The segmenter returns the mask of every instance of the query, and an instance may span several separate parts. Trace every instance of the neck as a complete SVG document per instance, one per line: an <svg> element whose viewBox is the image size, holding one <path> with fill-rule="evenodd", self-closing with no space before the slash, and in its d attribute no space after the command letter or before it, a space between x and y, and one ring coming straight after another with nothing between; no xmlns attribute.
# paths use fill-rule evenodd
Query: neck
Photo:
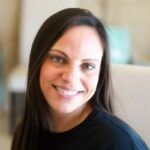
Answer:
<svg viewBox="0 0 150 150"><path fill-rule="evenodd" d="M81 109L74 112L67 114L69 113L63 114L54 113L50 113L51 120L50 129L51 131L56 132L64 132L69 130L81 123L81 122L85 120L92 110L92 109L89 105L85 105L87 106L84 106L84 108L81 108Z"/></svg>

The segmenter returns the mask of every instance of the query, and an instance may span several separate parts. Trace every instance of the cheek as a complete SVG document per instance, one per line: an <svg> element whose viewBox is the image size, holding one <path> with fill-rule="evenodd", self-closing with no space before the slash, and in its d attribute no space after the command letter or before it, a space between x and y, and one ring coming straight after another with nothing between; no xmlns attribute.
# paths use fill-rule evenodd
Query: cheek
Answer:
<svg viewBox="0 0 150 150"><path fill-rule="evenodd" d="M54 81L58 80L61 75L61 71L62 70L58 69L50 64L46 62L42 65L40 72L40 85L42 88L43 84L44 86L49 84L48 83L54 82Z"/></svg>
<svg viewBox="0 0 150 150"><path fill-rule="evenodd" d="M46 78L47 74L46 76L47 73L44 67L45 66L42 66L40 72L40 86L43 92L43 90L44 84L46 80Z"/></svg>
<svg viewBox="0 0 150 150"><path fill-rule="evenodd" d="M87 85L88 89L94 92L96 89L98 83L99 73L95 73L95 74L89 76L87 81Z"/></svg>
<svg viewBox="0 0 150 150"><path fill-rule="evenodd" d="M43 64L40 71L40 81L45 80L51 78L54 72L54 71L50 65L46 62L44 63Z"/></svg>
<svg viewBox="0 0 150 150"><path fill-rule="evenodd" d="M41 68L40 73L40 85L42 89L44 87L42 86L48 85L45 83L48 83L49 79L50 81L52 77L51 74L52 76L51 69L48 64L47 66L47 63L44 63Z"/></svg>
<svg viewBox="0 0 150 150"><path fill-rule="evenodd" d="M45 63L41 66L40 75L40 80L44 78L48 73L48 69L49 70L46 64Z"/></svg>

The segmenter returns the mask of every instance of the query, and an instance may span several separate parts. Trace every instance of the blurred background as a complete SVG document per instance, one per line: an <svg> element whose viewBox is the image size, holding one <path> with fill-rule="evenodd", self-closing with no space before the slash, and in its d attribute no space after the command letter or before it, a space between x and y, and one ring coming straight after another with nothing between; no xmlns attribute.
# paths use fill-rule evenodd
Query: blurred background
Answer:
<svg viewBox="0 0 150 150"><path fill-rule="evenodd" d="M0 0L0 145L5 146L2 148L6 150L10 149L11 138L16 123L19 119L19 115L23 110L24 96L26 81L25 83L29 55L32 43L36 33L39 28L45 19L57 11L69 7L78 7L85 8L90 10L99 18L103 21L106 26L108 33L110 41L111 63L122 64L128 64L150 66L150 41L149 43L150 35L150 20L149 16L150 14L150 0L37 0Z"/></svg>

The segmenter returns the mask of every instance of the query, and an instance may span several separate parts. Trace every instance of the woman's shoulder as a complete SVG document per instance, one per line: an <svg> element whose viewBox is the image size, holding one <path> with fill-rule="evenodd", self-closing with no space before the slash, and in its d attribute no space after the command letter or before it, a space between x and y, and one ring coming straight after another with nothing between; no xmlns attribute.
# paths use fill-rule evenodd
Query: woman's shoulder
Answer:
<svg viewBox="0 0 150 150"><path fill-rule="evenodd" d="M126 123L119 118L111 114L106 112L103 112L99 111L101 112L97 112L97 116L96 118L98 126L96 127L100 129L103 134L104 138L105 138L109 141L109 145L111 145L111 147L121 148L122 150L126 149L141 150L147 150L149 149L146 145L142 138L139 136L137 132Z"/></svg>

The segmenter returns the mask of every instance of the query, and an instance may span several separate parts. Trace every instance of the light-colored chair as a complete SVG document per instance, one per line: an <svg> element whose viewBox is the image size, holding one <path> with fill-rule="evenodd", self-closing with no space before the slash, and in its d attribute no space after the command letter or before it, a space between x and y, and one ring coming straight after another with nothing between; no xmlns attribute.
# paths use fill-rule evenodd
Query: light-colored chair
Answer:
<svg viewBox="0 0 150 150"><path fill-rule="evenodd" d="M116 115L120 117L121 119L125 121L139 133L144 139L146 143L150 146L150 67L137 66L133 65L116 65L112 66L112 74L114 89L114 95L113 102L115 110Z"/></svg>
<svg viewBox="0 0 150 150"><path fill-rule="evenodd" d="M139 133L144 139L146 143L150 146L150 67L137 66L133 65L112 65L112 76L114 87L114 93L113 102L115 113L120 118L125 121ZM10 106L11 112L15 117L15 111L13 110L15 107L13 101L15 101L15 96L16 94L21 92L25 92L27 70L27 66L19 66L14 69L14 70L10 76L8 82L8 87L10 94L11 92L12 97L10 100L12 105ZM14 126L13 121L10 116L11 128L11 130Z"/></svg>

